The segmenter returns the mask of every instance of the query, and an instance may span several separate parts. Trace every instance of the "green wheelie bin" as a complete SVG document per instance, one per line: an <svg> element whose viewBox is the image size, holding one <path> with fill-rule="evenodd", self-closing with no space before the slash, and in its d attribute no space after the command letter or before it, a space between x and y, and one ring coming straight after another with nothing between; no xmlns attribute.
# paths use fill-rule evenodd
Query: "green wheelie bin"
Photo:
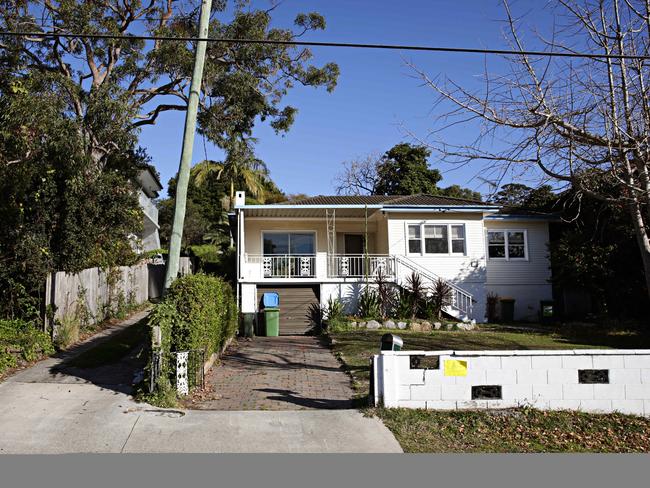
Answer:
<svg viewBox="0 0 650 488"><path fill-rule="evenodd" d="M279 295L273 292L268 292L263 295L264 318L265 326L265 335L270 337L279 336L280 320Z"/></svg>

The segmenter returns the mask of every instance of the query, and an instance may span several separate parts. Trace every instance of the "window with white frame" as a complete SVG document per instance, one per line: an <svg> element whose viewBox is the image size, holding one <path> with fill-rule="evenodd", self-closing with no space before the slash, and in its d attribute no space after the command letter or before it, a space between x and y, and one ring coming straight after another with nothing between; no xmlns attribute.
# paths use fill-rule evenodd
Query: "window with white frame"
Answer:
<svg viewBox="0 0 650 488"><path fill-rule="evenodd" d="M422 250L421 236L421 232L420 225L408 225L408 252L420 254Z"/></svg>
<svg viewBox="0 0 650 488"><path fill-rule="evenodd" d="M494 230L488 231L488 258L493 259L518 260L523 260L527 259L527 238L525 230L509 230Z"/></svg>
<svg viewBox="0 0 650 488"><path fill-rule="evenodd" d="M464 255L466 251L465 234L465 228L464 224L408 224L408 254L453 254Z"/></svg>

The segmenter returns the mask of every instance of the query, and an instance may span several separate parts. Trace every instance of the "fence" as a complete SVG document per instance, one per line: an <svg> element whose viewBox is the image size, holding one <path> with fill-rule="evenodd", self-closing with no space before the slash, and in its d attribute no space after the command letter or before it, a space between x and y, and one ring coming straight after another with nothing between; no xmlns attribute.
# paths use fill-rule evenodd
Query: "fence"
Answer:
<svg viewBox="0 0 650 488"><path fill-rule="evenodd" d="M164 265L142 264L127 267L116 267L105 270L100 268L89 268L76 273L57 272L49 274L46 283L46 295L45 304L46 310L51 307L55 312L46 314L45 328L74 316L89 325L100 322L109 316L121 307L141 304L152 298L160 296L163 287L164 273ZM190 258L183 257L180 264L180 275L191 273Z"/></svg>
<svg viewBox="0 0 650 488"><path fill-rule="evenodd" d="M445 410L507 408L521 406L530 406L542 409L567 409L594 412L619 412L650 416L650 350L530 350L526 351L385 351L374 357L372 376L372 400L387 407L420 408Z"/></svg>
<svg viewBox="0 0 650 488"><path fill-rule="evenodd" d="M205 367L206 358L204 350L193 350L176 352L164 353L158 350L153 350L151 357L151 369L149 381L149 391L153 392L162 375L166 375L173 388L180 394L187 395L192 388L197 387L203 388L205 385Z"/></svg>

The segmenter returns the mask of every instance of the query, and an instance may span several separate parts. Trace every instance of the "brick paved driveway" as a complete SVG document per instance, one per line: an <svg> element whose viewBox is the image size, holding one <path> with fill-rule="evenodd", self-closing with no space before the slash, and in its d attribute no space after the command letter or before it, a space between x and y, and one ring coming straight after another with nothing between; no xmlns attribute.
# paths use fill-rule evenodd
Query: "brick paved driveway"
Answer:
<svg viewBox="0 0 650 488"><path fill-rule="evenodd" d="M349 377L342 370L336 358L320 343L318 338L309 336L285 336L281 337L257 337L252 341L241 340L236 346L230 348L222 358L222 364L214 366L206 379L207 391L193 397L186 405L191 408L218 410L293 410L316 409L339 409L352 408L352 391Z"/></svg>

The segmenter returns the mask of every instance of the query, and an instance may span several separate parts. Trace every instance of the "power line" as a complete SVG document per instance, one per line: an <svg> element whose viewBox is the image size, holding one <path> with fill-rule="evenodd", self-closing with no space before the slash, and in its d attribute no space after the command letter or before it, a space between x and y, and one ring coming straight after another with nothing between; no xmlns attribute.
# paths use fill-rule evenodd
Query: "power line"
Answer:
<svg viewBox="0 0 650 488"><path fill-rule="evenodd" d="M53 32L0 31L0 36L54 38L60 37L65 38L77 38L115 40L173 41L180 42L195 42L203 40L209 42L215 42L231 44L250 44L319 47L351 48L370 49L415 51L475 54L519 55L549 57L634 60L650 60L650 55L633 55L563 52L527 51L453 47L405 45L357 43L303 41L288 40L217 38L181 37L144 35L82 34Z"/></svg>

